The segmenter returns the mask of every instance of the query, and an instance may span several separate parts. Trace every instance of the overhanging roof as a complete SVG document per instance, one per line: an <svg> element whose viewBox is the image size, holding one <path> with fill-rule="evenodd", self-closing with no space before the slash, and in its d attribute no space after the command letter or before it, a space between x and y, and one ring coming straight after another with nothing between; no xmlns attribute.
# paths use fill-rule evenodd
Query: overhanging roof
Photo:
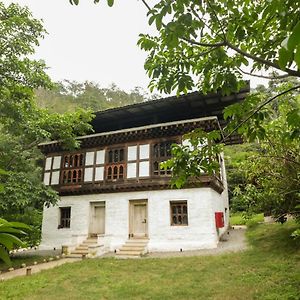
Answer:
<svg viewBox="0 0 300 300"><path fill-rule="evenodd" d="M228 96L223 96L219 93L212 93L205 95L195 92L180 96L175 96L107 110L98 112L92 122L94 134L77 138L82 141L81 147L85 148L103 144L113 143L117 140L128 141L141 138L141 134L150 138L157 137L164 134L183 134L200 126L207 130L222 128L226 125L223 115L224 108L230 105L244 100L251 89L248 81L246 84L238 93L234 93ZM44 153L62 150L60 141L53 141L39 144L40 148ZM230 144L240 143L241 139L239 135L233 135L224 142ZM204 122L208 125L205 128ZM163 128L168 131L165 133ZM194 124L193 126L186 124ZM144 131L148 134L143 133Z"/></svg>
<svg viewBox="0 0 300 300"><path fill-rule="evenodd" d="M217 116L222 127L225 123L223 116L223 112L224 108L232 104L242 101L250 91L250 86L248 81L246 85L237 93L232 94L228 96L223 96L219 93L212 93L205 95L198 92L194 92L184 95L178 97L176 96L130 105L118 108L110 109L104 111L96 112L96 116L92 122L93 127L96 133L104 132L154 124L176 121L213 116Z"/></svg>

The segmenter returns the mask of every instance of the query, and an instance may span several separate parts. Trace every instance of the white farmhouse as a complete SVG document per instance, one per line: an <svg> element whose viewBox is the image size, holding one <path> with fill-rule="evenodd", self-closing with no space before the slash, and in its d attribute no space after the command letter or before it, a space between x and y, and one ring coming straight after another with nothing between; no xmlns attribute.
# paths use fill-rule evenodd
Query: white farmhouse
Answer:
<svg viewBox="0 0 300 300"><path fill-rule="evenodd" d="M45 155L44 184L49 185L59 192L60 200L56 206L44 207L41 249L50 249L68 246L72 253L78 255L91 253L100 254L109 251L114 251L122 255L139 255L145 252L160 251L182 251L216 247L221 235L227 230L229 218L228 196L224 160L220 158L221 164L220 173L213 176L202 175L201 180L184 189L170 189L171 172L159 169L159 163L170 158L170 147L172 143L182 143L182 135L196 128L202 128L207 131L222 128L225 123L222 117L222 111L226 106L243 100L249 91L248 85L238 93L227 96L216 94L202 95L196 92L185 95L141 103L96 113L96 117L93 121L94 134L78 137L81 142L81 149L72 152L64 151L58 141L40 144L40 148ZM239 141L239 137L235 136L226 143L231 144Z"/></svg>

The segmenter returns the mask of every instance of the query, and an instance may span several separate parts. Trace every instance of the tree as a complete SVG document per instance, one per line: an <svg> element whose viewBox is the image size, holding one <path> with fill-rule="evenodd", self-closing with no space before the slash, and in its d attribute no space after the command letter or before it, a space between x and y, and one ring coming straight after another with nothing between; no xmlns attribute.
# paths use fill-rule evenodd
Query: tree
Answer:
<svg viewBox="0 0 300 300"><path fill-rule="evenodd" d="M265 214L272 215L279 219L289 213L299 219L300 215L300 154L299 132L300 116L299 112L300 104L300 92L294 92L293 94L281 96L281 99L267 105L259 112L263 117L258 127L253 119L245 124L244 132L248 138L248 141L252 142L252 152L247 152L248 160L239 162L238 168L243 178L243 182L237 184L233 192L234 196L232 202L237 203L250 213L255 212L264 212ZM264 98L266 93L271 96L287 89L292 84L289 81L274 85L271 81L270 90L257 94ZM228 109L236 116L243 114L240 110L249 105L247 99L235 112L235 106ZM256 136L260 136L259 141Z"/></svg>
<svg viewBox="0 0 300 300"><path fill-rule="evenodd" d="M155 88L166 93L176 90L178 94L196 88L205 93L212 90L216 91L220 89L226 94L237 91L243 83L242 74L249 74L260 77L280 78L290 76L300 77L300 62L300 0L272 0L268 1L232 0L203 0L199 1L191 0L161 0L152 7L144 0L142 2L148 9L149 24L155 24L157 31L157 36L141 34L138 43L140 47L149 53L145 66L147 73L151 79L150 88ZM260 75L257 71L275 70L282 70L282 75L274 76ZM252 63L252 69L249 73L245 69ZM78 4L79 0L69 0L73 4ZM109 5L113 5L114 1L107 1Z"/></svg>
<svg viewBox="0 0 300 300"><path fill-rule="evenodd" d="M0 169L5 171L0 172L0 216L10 220L22 220L25 215L28 221L28 214L34 214L42 209L43 205L55 204L58 199L57 193L50 188L44 186L41 182L42 156L37 146L40 142L53 139L63 140L65 147L72 148L80 146L75 136L82 135L91 130L90 122L92 118L91 111L78 110L73 113L60 114L50 113L45 109L41 109L36 105L34 97L34 88L51 88L53 84L45 72L45 63L27 58L33 53L35 48L45 33L41 21L34 19L27 7L23 8L16 4L11 4L7 6L0 2L0 18L1 22L0 31Z"/></svg>

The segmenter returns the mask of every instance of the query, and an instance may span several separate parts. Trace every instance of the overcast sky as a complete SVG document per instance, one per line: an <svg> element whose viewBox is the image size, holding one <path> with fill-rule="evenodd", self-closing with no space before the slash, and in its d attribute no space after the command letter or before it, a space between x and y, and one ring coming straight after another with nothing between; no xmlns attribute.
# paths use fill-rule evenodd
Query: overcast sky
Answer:
<svg viewBox="0 0 300 300"><path fill-rule="evenodd" d="M137 42L139 33L153 33L155 29L148 26L146 15L146 9L141 0L117 0L112 8L108 7L105 0L100 1L98 5L93 4L93 0L81 0L79 6L73 6L69 4L69 0L21 0L13 1L3 0L7 4L13 2L28 6L32 12L35 18L42 19L48 34L37 49L35 58L44 59L49 68L48 73L54 81L66 79L80 81L88 80L98 82L103 88L114 82L122 89L129 91L138 85L146 89L149 82L143 66L147 54L137 46ZM252 86L257 82L251 81Z"/></svg>
<svg viewBox="0 0 300 300"><path fill-rule="evenodd" d="M35 18L42 19L48 34L37 49L35 57L45 60L49 70L47 71L54 81L65 79L81 81L89 80L97 82L102 86L106 86L113 82L123 89L129 90L137 86L147 87L148 81L143 65L147 54L140 50L137 43L139 33L149 33L150 29L147 22L146 10L141 1L133 0L123 0L115 1L115 5L111 8L107 6L106 1L102 0L99 4L95 5L92 0L81 0L79 6L71 6L68 0L25 0L9 1L4 3L16 2L22 5L27 5L33 13Z"/></svg>

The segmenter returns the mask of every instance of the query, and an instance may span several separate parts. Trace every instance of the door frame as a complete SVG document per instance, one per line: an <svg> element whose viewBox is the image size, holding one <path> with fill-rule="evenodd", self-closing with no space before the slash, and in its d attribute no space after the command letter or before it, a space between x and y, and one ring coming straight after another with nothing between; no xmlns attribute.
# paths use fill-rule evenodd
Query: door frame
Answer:
<svg viewBox="0 0 300 300"><path fill-rule="evenodd" d="M90 202L90 210L89 219L88 236L95 234L91 232L93 228L92 227L93 215L95 207L103 207L104 209L104 233L105 235L106 221L106 205L105 201L93 201L95 202Z"/></svg>
<svg viewBox="0 0 300 300"><path fill-rule="evenodd" d="M143 199L139 200L129 200L129 235L128 233L129 239L139 238L133 236L134 212L134 206L137 205L145 205L146 213L146 225L145 234L145 238L148 238L148 200L146 199Z"/></svg>

